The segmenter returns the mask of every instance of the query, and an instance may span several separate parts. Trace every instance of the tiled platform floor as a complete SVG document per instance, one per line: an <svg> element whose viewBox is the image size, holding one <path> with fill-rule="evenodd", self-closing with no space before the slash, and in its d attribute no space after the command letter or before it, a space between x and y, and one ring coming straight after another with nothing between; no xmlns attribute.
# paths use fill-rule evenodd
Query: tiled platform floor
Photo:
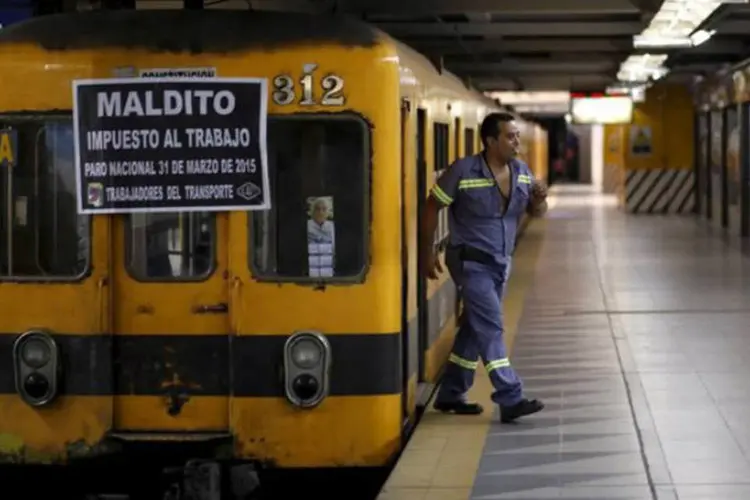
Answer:
<svg viewBox="0 0 750 500"><path fill-rule="evenodd" d="M599 196L589 195L582 188L555 189L555 205L544 225L544 238L535 267L537 274L524 293L524 305L512 353L512 361L524 379L528 394L546 400L546 411L513 425L500 425L497 420L427 414L411 442L422 455L407 452L392 476L380 498L429 499L517 499L750 500L750 261L690 218L625 216ZM451 470L438 464L459 453L438 439L441 427L464 433L465 448L480 435L487 435L475 473L466 472L467 456ZM486 402L489 389L486 377L479 377L472 396ZM409 471L420 470L429 491L419 488Z"/></svg>

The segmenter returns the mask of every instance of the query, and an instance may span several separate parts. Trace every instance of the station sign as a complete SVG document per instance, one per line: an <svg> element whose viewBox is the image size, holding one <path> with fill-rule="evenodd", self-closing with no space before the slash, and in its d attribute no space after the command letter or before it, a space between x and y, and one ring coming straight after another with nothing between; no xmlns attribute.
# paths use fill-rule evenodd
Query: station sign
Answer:
<svg viewBox="0 0 750 500"><path fill-rule="evenodd" d="M135 78L76 80L73 84L75 157L76 162L78 211L83 214L106 214L144 212L266 210L270 208L269 184L266 146L267 84L265 79L253 78Z"/></svg>

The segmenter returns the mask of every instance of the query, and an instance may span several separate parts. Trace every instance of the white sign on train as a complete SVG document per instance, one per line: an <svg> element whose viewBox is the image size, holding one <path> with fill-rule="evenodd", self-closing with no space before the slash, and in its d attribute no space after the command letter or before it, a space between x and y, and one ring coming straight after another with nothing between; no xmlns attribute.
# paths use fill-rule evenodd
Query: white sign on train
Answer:
<svg viewBox="0 0 750 500"><path fill-rule="evenodd" d="M136 212L262 210L270 209L269 181L266 154L267 80L259 78L120 78L118 79L73 80L73 125L75 140L78 211L83 214L107 214Z"/></svg>
<svg viewBox="0 0 750 500"><path fill-rule="evenodd" d="M139 69L139 76L142 78L215 78L217 74L217 71L215 67L203 67L201 68L159 68Z"/></svg>

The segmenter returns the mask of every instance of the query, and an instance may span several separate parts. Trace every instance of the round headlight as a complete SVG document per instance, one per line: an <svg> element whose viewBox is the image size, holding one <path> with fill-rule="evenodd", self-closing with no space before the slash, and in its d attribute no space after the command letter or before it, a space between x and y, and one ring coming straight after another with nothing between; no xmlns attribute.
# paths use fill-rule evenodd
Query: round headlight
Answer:
<svg viewBox="0 0 750 500"><path fill-rule="evenodd" d="M317 394L319 387L319 383L317 379L311 375L307 374L303 374L295 378L293 382L293 389L295 393L303 402L311 399Z"/></svg>
<svg viewBox="0 0 750 500"><path fill-rule="evenodd" d="M311 369L320 363L322 355L322 350L319 344L315 341L311 339L303 338L294 343L291 350L291 357L294 364L300 368L305 369Z"/></svg>
<svg viewBox="0 0 750 500"><path fill-rule="evenodd" d="M44 366L49 362L51 355L50 346L45 342L37 338L33 338L23 343L21 350L21 356L25 364L35 369L38 369Z"/></svg>
<svg viewBox="0 0 750 500"><path fill-rule="evenodd" d="M40 399L46 396L50 387L49 380L44 376L38 373L30 373L24 381L24 389L29 396L36 399Z"/></svg>

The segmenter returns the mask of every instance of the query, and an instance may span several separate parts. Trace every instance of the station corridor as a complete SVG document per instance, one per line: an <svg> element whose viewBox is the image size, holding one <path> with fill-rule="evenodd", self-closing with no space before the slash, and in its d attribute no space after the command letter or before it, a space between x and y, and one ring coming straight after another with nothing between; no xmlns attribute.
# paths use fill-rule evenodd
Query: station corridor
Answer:
<svg viewBox="0 0 750 500"><path fill-rule="evenodd" d="M547 409L514 425L500 425L497 412L476 417L437 414L430 407L378 499L442 500L477 499L536 499L729 500L750 499L750 291L750 257L710 232L709 224L689 216L632 216L617 210L613 199L590 193L585 187L562 186L551 189L551 208L546 220L533 222L519 243L506 302L511 360L523 378L528 396L544 399ZM482 368L470 396L490 408L490 384Z"/></svg>

